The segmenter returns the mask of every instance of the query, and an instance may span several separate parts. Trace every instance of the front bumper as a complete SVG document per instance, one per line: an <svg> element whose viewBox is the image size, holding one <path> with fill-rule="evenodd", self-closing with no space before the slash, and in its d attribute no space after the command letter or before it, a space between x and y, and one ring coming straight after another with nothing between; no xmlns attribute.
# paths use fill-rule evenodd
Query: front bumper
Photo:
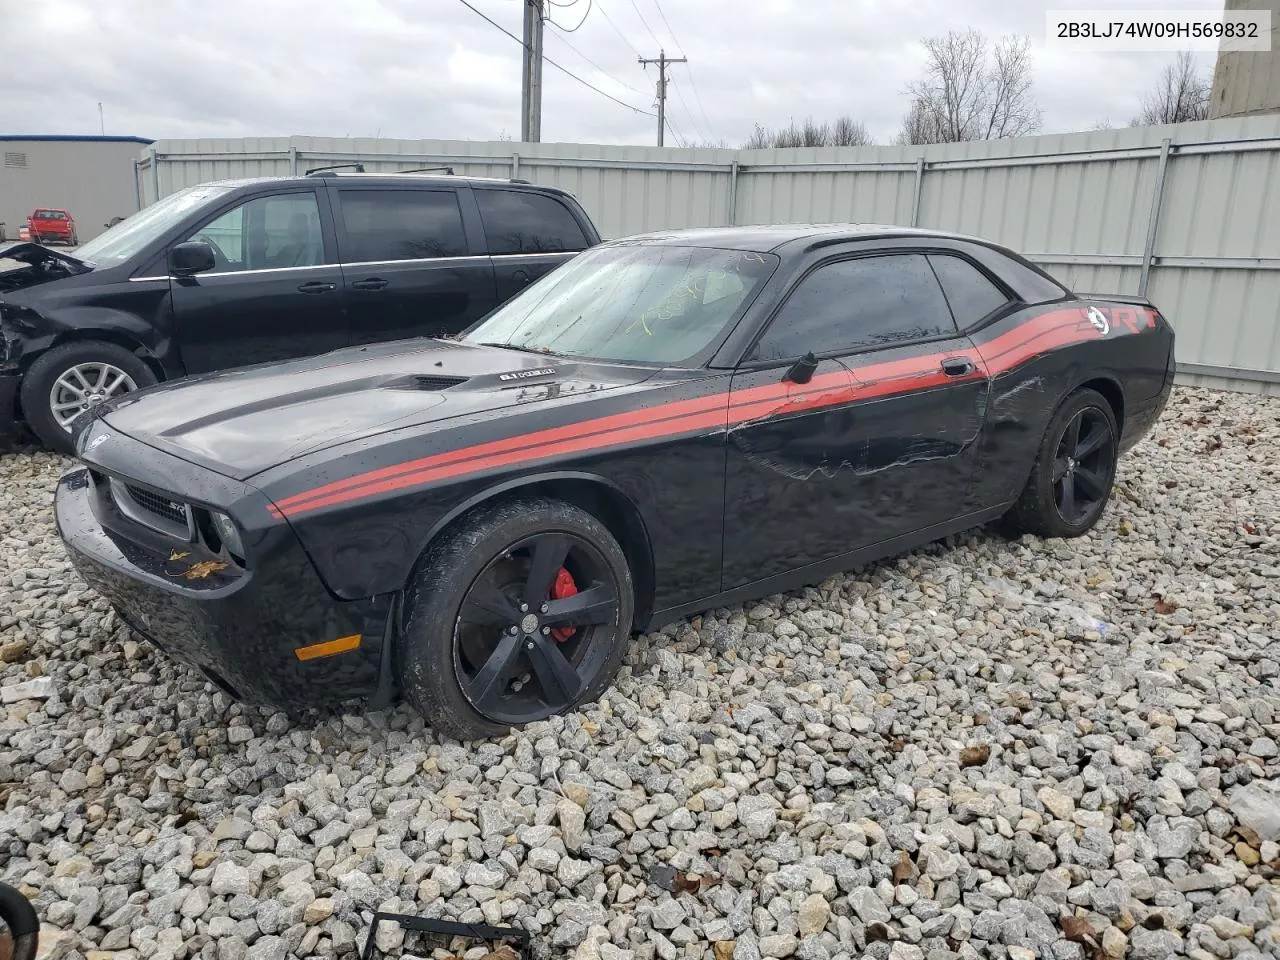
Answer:
<svg viewBox="0 0 1280 960"><path fill-rule="evenodd" d="M109 495L94 482L87 468L80 467L61 477L55 493L55 522L76 570L98 593L108 599L124 622L173 658L195 668L230 695L246 702L293 711L328 707L374 694L391 597L342 602L329 595L292 532L284 528L275 545L248 571L231 563L217 570L195 566L209 560L196 547L128 530L128 520L114 509ZM335 656L301 661L296 649L357 634L362 638L356 649Z"/></svg>

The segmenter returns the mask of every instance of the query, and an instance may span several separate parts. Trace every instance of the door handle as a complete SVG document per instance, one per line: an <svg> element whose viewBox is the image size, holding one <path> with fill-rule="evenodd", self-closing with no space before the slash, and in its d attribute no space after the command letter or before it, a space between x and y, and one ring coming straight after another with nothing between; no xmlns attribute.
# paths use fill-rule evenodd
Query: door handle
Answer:
<svg viewBox="0 0 1280 960"><path fill-rule="evenodd" d="M351 289L360 290L373 291L382 289L388 286L388 281L380 278L371 278L352 282L350 285Z"/></svg>
<svg viewBox="0 0 1280 960"><path fill-rule="evenodd" d="M331 282L316 281L312 281L301 284L297 288L300 293L311 294L330 292L336 289L336 284Z"/></svg>
<svg viewBox="0 0 1280 960"><path fill-rule="evenodd" d="M525 270L519 269L512 274L513 279L517 282L523 284L527 284L530 279L529 275Z"/></svg>
<svg viewBox="0 0 1280 960"><path fill-rule="evenodd" d="M943 360L941 365L943 370L946 375L956 377L966 375L973 372L975 367L972 361L967 357L952 357Z"/></svg>

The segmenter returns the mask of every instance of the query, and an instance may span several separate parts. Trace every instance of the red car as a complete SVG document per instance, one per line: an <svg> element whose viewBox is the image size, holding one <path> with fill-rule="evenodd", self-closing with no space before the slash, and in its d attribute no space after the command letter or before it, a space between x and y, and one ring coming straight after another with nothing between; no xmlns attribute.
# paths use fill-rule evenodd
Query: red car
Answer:
<svg viewBox="0 0 1280 960"><path fill-rule="evenodd" d="M73 246L78 244L75 221L66 210L39 207L28 219L30 240L34 242L42 242L59 241Z"/></svg>

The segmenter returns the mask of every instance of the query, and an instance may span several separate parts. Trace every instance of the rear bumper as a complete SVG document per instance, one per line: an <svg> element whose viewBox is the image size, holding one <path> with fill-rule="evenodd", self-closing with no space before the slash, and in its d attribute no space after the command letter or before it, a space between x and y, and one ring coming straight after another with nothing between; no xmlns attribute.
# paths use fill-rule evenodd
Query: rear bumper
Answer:
<svg viewBox="0 0 1280 960"><path fill-rule="evenodd" d="M367 697L375 691L390 597L348 602L335 600L324 588L310 562L290 531L284 529L277 545L252 572L231 565L206 576L189 575L199 551L183 554L183 544L120 534L121 517L82 466L61 477L55 493L55 523L75 567L88 584L110 601L122 620L172 658L193 667L234 698L256 704L294 711L332 707L344 701ZM296 649L357 634L362 638L355 649L336 656L300 661Z"/></svg>
<svg viewBox="0 0 1280 960"><path fill-rule="evenodd" d="M1125 418L1119 444L1120 452L1126 451L1135 445L1152 430L1167 406L1174 382L1175 364L1172 346L1172 335L1170 335L1170 343L1164 380L1159 392L1132 408L1125 411Z"/></svg>

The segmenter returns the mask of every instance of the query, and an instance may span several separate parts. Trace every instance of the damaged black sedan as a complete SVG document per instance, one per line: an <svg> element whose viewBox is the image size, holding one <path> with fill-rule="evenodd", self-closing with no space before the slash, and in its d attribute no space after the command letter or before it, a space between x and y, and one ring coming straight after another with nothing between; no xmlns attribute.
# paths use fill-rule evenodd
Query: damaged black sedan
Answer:
<svg viewBox="0 0 1280 960"><path fill-rule="evenodd" d="M817 582L834 572L994 520L1020 531L1055 537L1083 535L1103 516L1120 456L1153 426L1174 379L1173 330L1147 300L1077 296L1011 250L970 238L885 226L783 226L675 231L601 244L544 277L455 340L422 339L340 350L320 357L211 374L106 401L77 432L78 467L59 481L56 522L78 569L132 627L237 698L295 709L363 700L376 708L401 693L441 731L460 738L486 737L598 698L621 665L630 635L694 612Z"/></svg>

